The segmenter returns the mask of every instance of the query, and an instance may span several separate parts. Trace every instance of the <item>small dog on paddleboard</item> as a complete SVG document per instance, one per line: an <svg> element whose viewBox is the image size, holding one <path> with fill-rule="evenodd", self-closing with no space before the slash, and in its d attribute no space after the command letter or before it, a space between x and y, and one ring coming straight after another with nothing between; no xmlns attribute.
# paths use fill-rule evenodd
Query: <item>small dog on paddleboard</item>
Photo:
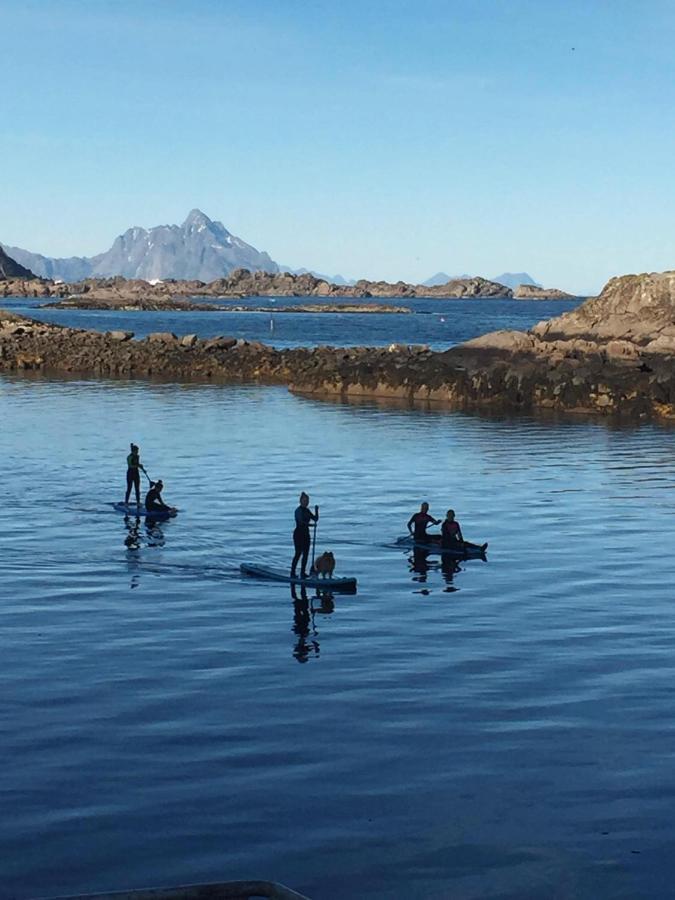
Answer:
<svg viewBox="0 0 675 900"><path fill-rule="evenodd" d="M335 558L332 552L326 551L315 560L313 571L317 576L325 578L332 578L335 567Z"/></svg>

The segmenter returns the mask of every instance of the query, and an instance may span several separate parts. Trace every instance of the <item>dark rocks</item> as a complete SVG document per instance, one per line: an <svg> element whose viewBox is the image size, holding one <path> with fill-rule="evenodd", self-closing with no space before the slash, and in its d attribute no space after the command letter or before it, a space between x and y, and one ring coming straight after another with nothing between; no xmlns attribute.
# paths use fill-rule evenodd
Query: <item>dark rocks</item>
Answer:
<svg viewBox="0 0 675 900"><path fill-rule="evenodd" d="M262 344L221 336L202 341L192 334L179 339L172 333L158 333L141 342L102 334L42 324L0 311L0 371L35 368L47 371L137 377L149 375L175 380L251 381L289 385L292 390L315 396L388 398L410 402L433 402L464 409L487 407L528 410L539 408L646 417L675 418L675 272L611 280L600 296L566 315L541 323L529 332L499 331L442 352L431 352L427 347L393 344L387 348L305 348L278 350Z"/></svg>

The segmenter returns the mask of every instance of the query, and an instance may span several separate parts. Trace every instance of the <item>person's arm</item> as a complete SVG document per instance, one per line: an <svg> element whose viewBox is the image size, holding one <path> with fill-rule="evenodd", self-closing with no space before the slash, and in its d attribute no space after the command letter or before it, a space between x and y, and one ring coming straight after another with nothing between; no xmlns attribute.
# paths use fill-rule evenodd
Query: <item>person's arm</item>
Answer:
<svg viewBox="0 0 675 900"><path fill-rule="evenodd" d="M310 518L311 519L313 519L315 523L318 522L319 516L319 509L318 505L315 505L315 512L313 513L309 510L308 510Z"/></svg>
<svg viewBox="0 0 675 900"><path fill-rule="evenodd" d="M410 534L412 534L412 529L411 527L415 519L415 514L413 514L409 520L407 524L407 528Z"/></svg>
<svg viewBox="0 0 675 900"><path fill-rule="evenodd" d="M457 524L457 537L459 541L463 543L465 542L463 536L459 523L455 523Z"/></svg>

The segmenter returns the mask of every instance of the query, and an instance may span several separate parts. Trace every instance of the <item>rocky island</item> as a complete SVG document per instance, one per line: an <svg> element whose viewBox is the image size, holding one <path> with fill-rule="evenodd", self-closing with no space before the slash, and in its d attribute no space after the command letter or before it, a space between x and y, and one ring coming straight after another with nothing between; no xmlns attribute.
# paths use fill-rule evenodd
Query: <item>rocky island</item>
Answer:
<svg viewBox="0 0 675 900"><path fill-rule="evenodd" d="M438 402L454 408L494 407L525 410L550 409L675 418L675 272L613 278L599 296L568 313L538 325L528 332L504 331L489 334L442 352L432 352L428 348L393 345L388 348L306 348L281 350L224 336L203 340L194 335L153 334L137 342L129 331L100 333L44 324L4 312L0 313L0 371L32 370L40 372L132 377L152 376L175 380L253 381L289 385L293 391L317 396L393 398L406 401Z"/></svg>
<svg viewBox="0 0 675 900"><path fill-rule="evenodd" d="M190 300L171 297L159 299L145 297L141 295L128 298L120 297L97 299L85 295L71 297L43 304L41 308L110 310L127 312L140 311L180 311L239 312L291 313L404 314L411 314L410 308L383 304L367 303L351 304L345 303L305 304L294 306L264 306L223 305L214 301L198 303Z"/></svg>

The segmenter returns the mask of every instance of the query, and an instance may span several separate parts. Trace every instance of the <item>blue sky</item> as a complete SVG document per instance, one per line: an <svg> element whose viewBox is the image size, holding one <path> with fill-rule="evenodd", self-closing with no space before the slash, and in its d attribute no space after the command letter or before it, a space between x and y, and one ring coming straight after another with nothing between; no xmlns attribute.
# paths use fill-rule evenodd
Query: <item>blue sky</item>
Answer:
<svg viewBox="0 0 675 900"><path fill-rule="evenodd" d="M667 0L417 0L413 2L239 0L135 0L0 0L2 93L0 241L51 255L84 255L102 251L128 226L179 222L196 206L281 263L358 277L421 280L436 272L493 274L524 269L548 285L593 292L615 273L675 268L673 231L675 134L675 4Z"/></svg>

